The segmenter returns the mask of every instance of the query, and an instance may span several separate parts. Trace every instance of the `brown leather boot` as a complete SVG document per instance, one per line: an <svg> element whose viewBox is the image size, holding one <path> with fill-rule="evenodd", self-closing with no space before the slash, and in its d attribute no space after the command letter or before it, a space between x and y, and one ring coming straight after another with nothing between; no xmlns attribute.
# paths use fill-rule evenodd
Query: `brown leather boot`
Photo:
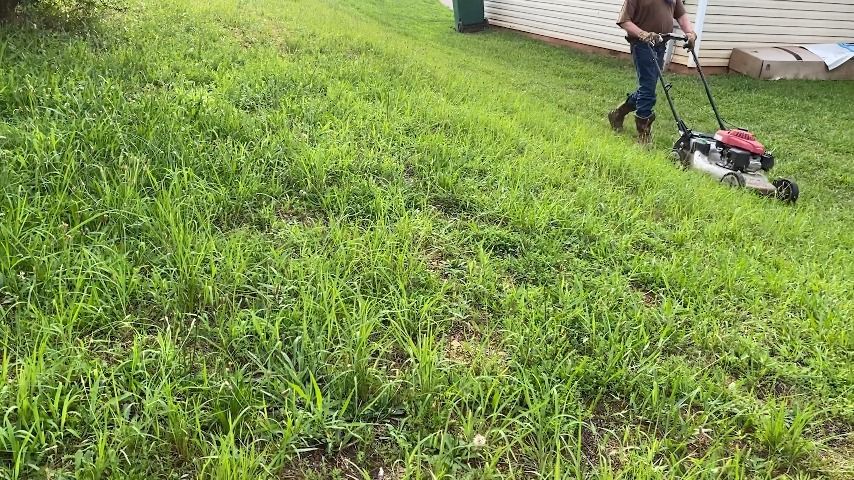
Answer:
<svg viewBox="0 0 854 480"><path fill-rule="evenodd" d="M649 145L652 140L652 125L655 120L655 114L653 113L650 117L646 118L642 118L637 116L635 117L636 121L636 126L638 133L638 143L645 145Z"/></svg>
<svg viewBox="0 0 854 480"><path fill-rule="evenodd" d="M614 131L619 132L623 132L623 125L625 117L630 113L636 110L636 106L627 99L624 103L608 114L608 119L611 126Z"/></svg>

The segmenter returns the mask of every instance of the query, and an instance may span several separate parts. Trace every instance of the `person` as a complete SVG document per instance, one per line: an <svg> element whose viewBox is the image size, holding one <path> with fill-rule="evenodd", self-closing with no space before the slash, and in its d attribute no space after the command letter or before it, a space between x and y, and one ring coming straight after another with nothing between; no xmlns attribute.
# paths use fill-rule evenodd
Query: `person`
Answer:
<svg viewBox="0 0 854 480"><path fill-rule="evenodd" d="M654 61L663 69L666 45L661 35L673 33L673 18L677 21L692 48L697 37L687 14L682 0L625 0L617 24L626 32L637 75L638 86L635 92L628 95L625 101L607 116L614 131L622 131L625 117L634 111L639 144L647 144L651 142L652 134L652 125L655 120L656 93L659 73Z"/></svg>

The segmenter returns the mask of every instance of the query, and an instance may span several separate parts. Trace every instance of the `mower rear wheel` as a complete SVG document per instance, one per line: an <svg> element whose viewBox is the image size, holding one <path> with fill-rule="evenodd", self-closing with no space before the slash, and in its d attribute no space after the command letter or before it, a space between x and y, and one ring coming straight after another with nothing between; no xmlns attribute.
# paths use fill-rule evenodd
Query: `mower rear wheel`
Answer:
<svg viewBox="0 0 854 480"><path fill-rule="evenodd" d="M746 180L741 172L734 171L725 174L720 180L722 184L728 185L732 187L743 188L746 184Z"/></svg>
<svg viewBox="0 0 854 480"><path fill-rule="evenodd" d="M775 188L775 195L778 199L787 203L795 203L799 197L799 187L795 182L788 179L783 178L772 181Z"/></svg>

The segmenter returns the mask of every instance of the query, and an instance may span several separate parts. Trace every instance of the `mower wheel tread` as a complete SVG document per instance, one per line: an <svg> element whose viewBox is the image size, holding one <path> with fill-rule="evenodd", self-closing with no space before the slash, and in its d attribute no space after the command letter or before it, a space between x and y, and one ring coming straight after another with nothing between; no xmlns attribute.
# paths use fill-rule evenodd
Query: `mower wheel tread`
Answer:
<svg viewBox="0 0 854 480"><path fill-rule="evenodd" d="M773 180L772 184L776 188L775 194L776 198L784 202L793 204L799 199L799 187L794 181L784 178Z"/></svg>

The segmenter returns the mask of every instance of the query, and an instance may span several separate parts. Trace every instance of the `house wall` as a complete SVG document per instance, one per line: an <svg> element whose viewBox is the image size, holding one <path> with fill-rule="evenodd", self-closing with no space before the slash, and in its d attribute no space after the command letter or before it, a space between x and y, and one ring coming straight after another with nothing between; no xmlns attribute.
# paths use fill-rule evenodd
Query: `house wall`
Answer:
<svg viewBox="0 0 854 480"><path fill-rule="evenodd" d="M553 38L625 53L629 53L629 46L625 39L625 33L616 23L624 0L485 0L485 12L490 24ZM687 65L688 59L684 54L676 53L672 61ZM696 12L697 4L693 0L685 7L693 18Z"/></svg>
<svg viewBox="0 0 854 480"><path fill-rule="evenodd" d="M854 42L854 0L685 0L687 10L693 21L702 20L702 25L698 25L700 59L705 67L727 67L732 48L744 47L812 43ZM615 23L624 0L485 0L486 16L491 24L544 36L625 53L630 51L623 32ZM693 66L685 50L676 48L672 61L676 64ZM699 4L705 4L705 15L698 15Z"/></svg>
<svg viewBox="0 0 854 480"><path fill-rule="evenodd" d="M705 66L727 66L733 48L761 46L848 42L854 41L854 0L708 0L708 4L700 49L700 61Z"/></svg>
<svg viewBox="0 0 854 480"><path fill-rule="evenodd" d="M577 43L628 53L629 47L620 28L615 24L624 0L485 0L485 14L491 24Z"/></svg>
<svg viewBox="0 0 854 480"><path fill-rule="evenodd" d="M685 4L685 8L689 16L695 27L695 31L699 34L702 30L704 22L704 14L701 18L701 10L705 8L706 2L714 0L683 0ZM675 47L671 62L675 64L686 66L694 66L693 57L690 56L690 52L685 49L680 47ZM702 38L697 41L697 48L702 47ZM674 33L682 34L681 30L677 26ZM699 61L703 62L702 57Z"/></svg>

